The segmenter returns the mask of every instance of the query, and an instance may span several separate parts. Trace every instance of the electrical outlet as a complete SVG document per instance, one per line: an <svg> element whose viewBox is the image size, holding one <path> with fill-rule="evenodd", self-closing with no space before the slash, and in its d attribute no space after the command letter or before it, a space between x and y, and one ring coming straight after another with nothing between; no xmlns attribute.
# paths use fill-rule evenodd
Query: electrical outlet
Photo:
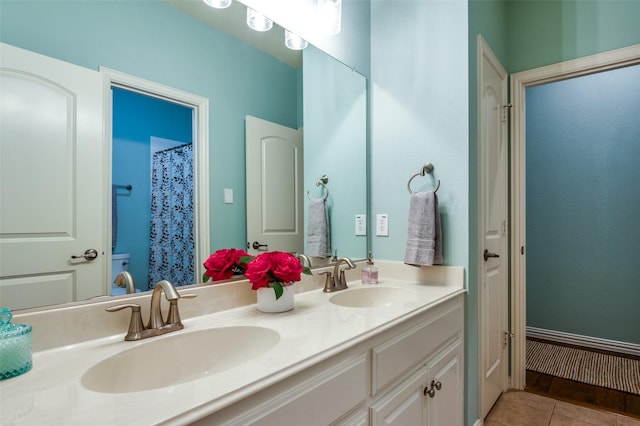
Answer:
<svg viewBox="0 0 640 426"><path fill-rule="evenodd" d="M356 214L355 217L355 235L358 236L366 236L366 214Z"/></svg>
<svg viewBox="0 0 640 426"><path fill-rule="evenodd" d="M225 188L224 191L224 203L228 204L232 204L233 202L233 189L227 188Z"/></svg>
<svg viewBox="0 0 640 426"><path fill-rule="evenodd" d="M377 214L376 219L376 235L379 236L388 236L389 234L388 221L388 214Z"/></svg>

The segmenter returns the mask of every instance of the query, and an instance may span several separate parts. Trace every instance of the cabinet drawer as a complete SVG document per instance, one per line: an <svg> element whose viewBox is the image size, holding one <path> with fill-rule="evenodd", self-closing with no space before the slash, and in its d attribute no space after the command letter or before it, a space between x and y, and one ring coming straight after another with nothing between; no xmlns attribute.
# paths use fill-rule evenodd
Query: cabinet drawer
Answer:
<svg viewBox="0 0 640 426"><path fill-rule="evenodd" d="M403 332L372 349L372 370L371 391L374 396L378 391L408 372L425 359L447 341L457 336L463 330L463 311L462 304L457 303L436 313L424 322Z"/></svg>
<svg viewBox="0 0 640 426"><path fill-rule="evenodd" d="M366 386L367 362L365 354L361 353L357 356L345 360L320 373L312 376L295 384L283 383L282 392L256 406L236 408L244 413L230 421L223 421L219 418L212 418L199 424L231 425L244 426L250 425L271 426L279 426L293 424L299 424L325 426L335 421L366 400L367 394Z"/></svg>

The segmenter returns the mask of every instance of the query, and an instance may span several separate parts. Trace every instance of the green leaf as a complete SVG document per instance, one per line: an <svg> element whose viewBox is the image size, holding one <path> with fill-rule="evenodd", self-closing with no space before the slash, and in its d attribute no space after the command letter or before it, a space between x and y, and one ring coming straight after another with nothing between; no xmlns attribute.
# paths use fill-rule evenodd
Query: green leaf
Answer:
<svg viewBox="0 0 640 426"><path fill-rule="evenodd" d="M246 265L251 262L254 258L254 256L243 256L239 258L239 260L240 264L245 265Z"/></svg>
<svg viewBox="0 0 640 426"><path fill-rule="evenodd" d="M207 282L209 279L210 278L206 275L206 271L204 274L203 272L202 281L203 283Z"/></svg>
<svg viewBox="0 0 640 426"><path fill-rule="evenodd" d="M308 267L303 267L303 273L307 275L312 275L311 269Z"/></svg>
<svg viewBox="0 0 640 426"><path fill-rule="evenodd" d="M279 282L273 282L272 286L275 293L276 299L277 301L283 294L283 287L281 283Z"/></svg>

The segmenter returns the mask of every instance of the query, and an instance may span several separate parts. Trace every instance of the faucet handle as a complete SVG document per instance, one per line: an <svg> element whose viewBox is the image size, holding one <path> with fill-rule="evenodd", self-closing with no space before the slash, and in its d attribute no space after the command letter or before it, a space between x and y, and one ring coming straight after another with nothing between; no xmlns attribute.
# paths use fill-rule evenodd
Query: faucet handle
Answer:
<svg viewBox="0 0 640 426"><path fill-rule="evenodd" d="M167 315L166 325L178 325L180 329L183 327L182 325L180 316L178 308L178 299L174 300L171 300L170 303L169 311ZM197 297L197 294L188 293L188 294L179 295L181 299L182 298L191 299Z"/></svg>
<svg viewBox="0 0 640 426"><path fill-rule="evenodd" d="M334 288L333 281L333 277L331 271L325 271L320 273L321 275L325 275L325 282L323 292L327 293L330 292L334 291L333 286Z"/></svg>
<svg viewBox="0 0 640 426"><path fill-rule="evenodd" d="M127 304L115 305L104 309L108 312L114 312L122 310L122 309L131 308L132 312L128 331L125 336L124 340L130 341L139 339L141 334L145 329L142 319L141 314L141 308L139 304Z"/></svg>

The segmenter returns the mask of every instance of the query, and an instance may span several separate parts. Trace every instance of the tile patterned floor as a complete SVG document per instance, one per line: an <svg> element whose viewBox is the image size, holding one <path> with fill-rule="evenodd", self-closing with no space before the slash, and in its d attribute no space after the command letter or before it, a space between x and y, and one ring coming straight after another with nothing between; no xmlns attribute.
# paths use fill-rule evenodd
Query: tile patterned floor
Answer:
<svg viewBox="0 0 640 426"><path fill-rule="evenodd" d="M640 426L640 419L602 410L594 409L557 400L524 391L512 391L502 395L491 410L484 422L484 426L601 426Z"/></svg>

